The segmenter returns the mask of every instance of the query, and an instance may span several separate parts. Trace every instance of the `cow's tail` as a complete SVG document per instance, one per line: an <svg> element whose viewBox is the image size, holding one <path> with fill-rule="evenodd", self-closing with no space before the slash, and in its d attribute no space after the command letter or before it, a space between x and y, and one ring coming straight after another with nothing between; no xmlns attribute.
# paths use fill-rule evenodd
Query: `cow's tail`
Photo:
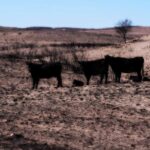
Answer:
<svg viewBox="0 0 150 150"><path fill-rule="evenodd" d="M141 71L142 75L142 81L144 77L144 60L143 58L142 71L141 69L142 73Z"/></svg>

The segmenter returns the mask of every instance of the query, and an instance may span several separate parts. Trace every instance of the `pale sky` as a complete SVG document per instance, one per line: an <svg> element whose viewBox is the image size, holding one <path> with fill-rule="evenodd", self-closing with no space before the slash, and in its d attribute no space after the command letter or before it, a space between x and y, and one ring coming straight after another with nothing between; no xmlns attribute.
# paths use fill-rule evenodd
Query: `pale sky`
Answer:
<svg viewBox="0 0 150 150"><path fill-rule="evenodd" d="M50 27L66 27L89 28L99 28L112 27L116 25L118 21L126 19L126 18L132 20L133 25L150 26L150 0L73 0L23 0L0 0L0 26L21 27L41 26Z"/></svg>

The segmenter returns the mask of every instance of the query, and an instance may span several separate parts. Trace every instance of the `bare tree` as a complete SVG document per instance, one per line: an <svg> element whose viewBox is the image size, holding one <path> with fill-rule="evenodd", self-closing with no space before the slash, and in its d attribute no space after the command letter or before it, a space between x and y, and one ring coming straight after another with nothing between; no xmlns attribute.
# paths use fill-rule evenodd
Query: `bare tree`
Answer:
<svg viewBox="0 0 150 150"><path fill-rule="evenodd" d="M125 43L127 42L127 35L130 30L131 32L132 25L132 21L128 19L126 19L124 20L119 22L115 28L116 32L122 37Z"/></svg>

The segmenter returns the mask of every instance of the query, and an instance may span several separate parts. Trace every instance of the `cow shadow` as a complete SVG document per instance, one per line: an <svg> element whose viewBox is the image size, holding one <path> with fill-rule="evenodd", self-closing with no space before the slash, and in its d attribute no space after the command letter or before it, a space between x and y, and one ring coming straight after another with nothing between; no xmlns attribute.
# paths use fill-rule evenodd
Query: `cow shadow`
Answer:
<svg viewBox="0 0 150 150"><path fill-rule="evenodd" d="M139 82L138 77L139 76L130 76L130 78L128 78L134 82ZM150 83L150 77L148 76L143 76L143 77L142 81L146 82L144 81L149 81Z"/></svg>
<svg viewBox="0 0 150 150"><path fill-rule="evenodd" d="M17 149L26 150L72 150L72 148L70 148L67 146L61 147L63 146L55 145L56 144L48 145L47 143L41 144L43 143L38 143L34 140L29 139L24 137L23 135L19 134L15 134L12 136L0 136L0 149L11 150L9 149L13 150Z"/></svg>

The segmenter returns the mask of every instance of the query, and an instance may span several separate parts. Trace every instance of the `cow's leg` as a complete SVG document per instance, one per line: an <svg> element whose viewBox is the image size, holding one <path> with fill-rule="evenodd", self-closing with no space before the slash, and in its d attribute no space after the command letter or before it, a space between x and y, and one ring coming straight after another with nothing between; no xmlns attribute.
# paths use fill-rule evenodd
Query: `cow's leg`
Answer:
<svg viewBox="0 0 150 150"><path fill-rule="evenodd" d="M121 72L119 73L118 74L118 83L120 83L121 76Z"/></svg>
<svg viewBox="0 0 150 150"><path fill-rule="evenodd" d="M105 73L105 84L107 84L108 77L108 73Z"/></svg>
<svg viewBox="0 0 150 150"><path fill-rule="evenodd" d="M89 84L89 83L91 76L90 75L86 75L87 83L88 86Z"/></svg>
<svg viewBox="0 0 150 150"><path fill-rule="evenodd" d="M104 73L100 74L100 84L102 84L104 78L104 74L102 74Z"/></svg>
<svg viewBox="0 0 150 150"><path fill-rule="evenodd" d="M118 76L116 72L115 74L115 82L119 81L118 80Z"/></svg>
<svg viewBox="0 0 150 150"><path fill-rule="evenodd" d="M142 76L140 71L138 72L137 73L138 77L138 81L141 82L142 80Z"/></svg>
<svg viewBox="0 0 150 150"><path fill-rule="evenodd" d="M116 73L115 74L115 82L121 83L120 82L121 74L122 73L118 72Z"/></svg>
<svg viewBox="0 0 150 150"><path fill-rule="evenodd" d="M32 91L34 89L36 84L36 81L33 77L32 82Z"/></svg>
<svg viewBox="0 0 150 150"><path fill-rule="evenodd" d="M58 77L57 75L57 82L58 80L57 89L59 87L63 87L62 82L62 78L60 74Z"/></svg>
<svg viewBox="0 0 150 150"><path fill-rule="evenodd" d="M35 87L37 90L38 87L39 79L36 79L35 83Z"/></svg>

